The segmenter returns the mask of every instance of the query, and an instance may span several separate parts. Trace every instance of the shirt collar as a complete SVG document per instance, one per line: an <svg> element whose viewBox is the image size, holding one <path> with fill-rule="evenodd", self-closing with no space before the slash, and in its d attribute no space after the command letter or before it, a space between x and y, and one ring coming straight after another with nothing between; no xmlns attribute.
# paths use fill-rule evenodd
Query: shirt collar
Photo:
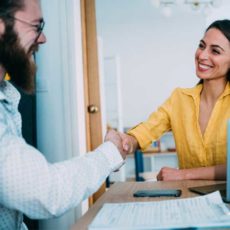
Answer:
<svg viewBox="0 0 230 230"><path fill-rule="evenodd" d="M221 98L222 98L230 94L230 82L227 82L225 89L221 96Z"/></svg>
<svg viewBox="0 0 230 230"><path fill-rule="evenodd" d="M0 91L0 100L5 100L6 98L4 94Z"/></svg>
<svg viewBox="0 0 230 230"><path fill-rule="evenodd" d="M195 87L191 88L186 88L182 90L183 93L187 95L192 96L194 98L196 98L200 96L201 91L203 87L203 84L197 84Z"/></svg>
<svg viewBox="0 0 230 230"><path fill-rule="evenodd" d="M194 99L200 96L201 91L203 87L203 84L197 84L199 85L194 86L196 87L183 89L183 92L184 94L192 96ZM227 83L225 87L224 91L220 97L219 99L220 99L230 94L230 82L227 82Z"/></svg>
<svg viewBox="0 0 230 230"><path fill-rule="evenodd" d="M0 100L5 100L7 103L12 104L15 106L19 106L18 105L20 98L21 97L19 92L18 91L10 82L6 81L2 81L1 83L0 81Z"/></svg>
<svg viewBox="0 0 230 230"><path fill-rule="evenodd" d="M0 100L7 100L6 95L4 93L4 89L6 86L6 85L5 81L1 81L3 82L0 82Z"/></svg>

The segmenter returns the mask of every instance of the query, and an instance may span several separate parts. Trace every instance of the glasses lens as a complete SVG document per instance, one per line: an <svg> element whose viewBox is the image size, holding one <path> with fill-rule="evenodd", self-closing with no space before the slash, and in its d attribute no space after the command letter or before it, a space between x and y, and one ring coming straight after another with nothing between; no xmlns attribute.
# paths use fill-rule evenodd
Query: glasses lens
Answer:
<svg viewBox="0 0 230 230"><path fill-rule="evenodd" d="M37 27L37 33L41 33L44 27L44 22L42 19L36 27Z"/></svg>
<svg viewBox="0 0 230 230"><path fill-rule="evenodd" d="M38 32L40 32L40 34L43 30L45 24L44 20L41 20L38 28Z"/></svg>
<svg viewBox="0 0 230 230"><path fill-rule="evenodd" d="M35 40L35 43L37 41L41 34L44 28L45 24L44 20L41 20L38 26L37 27L37 36Z"/></svg>

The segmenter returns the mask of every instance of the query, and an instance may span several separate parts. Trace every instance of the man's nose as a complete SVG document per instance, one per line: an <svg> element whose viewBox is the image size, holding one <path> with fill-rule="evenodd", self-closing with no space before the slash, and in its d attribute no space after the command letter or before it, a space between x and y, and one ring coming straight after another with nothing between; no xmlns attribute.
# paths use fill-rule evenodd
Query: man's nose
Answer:
<svg viewBox="0 0 230 230"><path fill-rule="evenodd" d="M47 40L45 34L42 32L38 38L37 41L38 44L42 44L46 43Z"/></svg>

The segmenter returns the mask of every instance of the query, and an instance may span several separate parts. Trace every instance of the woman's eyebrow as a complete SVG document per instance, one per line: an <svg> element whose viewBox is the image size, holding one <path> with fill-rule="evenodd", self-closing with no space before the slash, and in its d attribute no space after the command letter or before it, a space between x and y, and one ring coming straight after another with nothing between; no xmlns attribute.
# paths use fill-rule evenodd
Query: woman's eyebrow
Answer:
<svg viewBox="0 0 230 230"><path fill-rule="evenodd" d="M204 40L202 39L201 38L200 42L206 44Z"/></svg>
<svg viewBox="0 0 230 230"><path fill-rule="evenodd" d="M218 48L222 50L223 51L225 51L224 48L221 47L221 46L214 44L212 45L211 46L211 47L216 48Z"/></svg>

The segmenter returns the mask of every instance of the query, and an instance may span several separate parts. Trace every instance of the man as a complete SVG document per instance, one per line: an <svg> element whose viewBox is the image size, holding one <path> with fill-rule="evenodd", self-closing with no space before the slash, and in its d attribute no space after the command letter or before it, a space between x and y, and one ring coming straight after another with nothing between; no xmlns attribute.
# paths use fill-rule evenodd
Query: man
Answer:
<svg viewBox="0 0 230 230"><path fill-rule="evenodd" d="M30 93L34 91L34 85L35 65L33 59L33 53L38 49L39 45L46 42L46 37L42 32L44 25L39 0L1 0L0 3L0 229L27 229L23 222L23 213L32 218L51 218L62 214L71 208L76 206L83 199L87 197L97 190L101 184L110 173L121 165L125 156L120 145L121 141L119 135L113 133L116 137L112 142L108 141L110 138L110 133L106 138L107 141L90 154L55 164L49 164L40 152L25 142L21 134L21 118L17 108L19 100L19 94L12 84L4 80L4 77L9 74L13 83L25 91Z"/></svg>

